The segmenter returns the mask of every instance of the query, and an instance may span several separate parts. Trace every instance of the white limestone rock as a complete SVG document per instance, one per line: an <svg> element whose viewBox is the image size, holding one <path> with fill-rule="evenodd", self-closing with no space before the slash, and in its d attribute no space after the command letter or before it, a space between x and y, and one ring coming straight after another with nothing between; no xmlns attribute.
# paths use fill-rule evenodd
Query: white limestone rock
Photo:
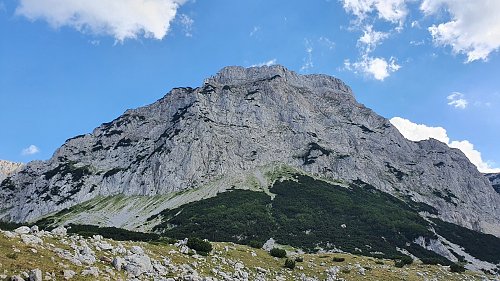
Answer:
<svg viewBox="0 0 500 281"><path fill-rule="evenodd" d="M30 233L30 228L26 226L22 226L17 228L14 230L15 233L20 234L26 234Z"/></svg>
<svg viewBox="0 0 500 281"><path fill-rule="evenodd" d="M34 269L30 271L29 276L29 281L42 281L42 271L39 269Z"/></svg>

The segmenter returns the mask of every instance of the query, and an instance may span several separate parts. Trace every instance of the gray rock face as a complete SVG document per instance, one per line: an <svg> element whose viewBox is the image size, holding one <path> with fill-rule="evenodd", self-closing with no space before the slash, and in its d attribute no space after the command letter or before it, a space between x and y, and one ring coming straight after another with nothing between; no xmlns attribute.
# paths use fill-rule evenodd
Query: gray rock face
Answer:
<svg viewBox="0 0 500 281"><path fill-rule="evenodd" d="M489 173L484 175L489 179L492 184L493 188L495 189L497 193L500 193L500 173Z"/></svg>
<svg viewBox="0 0 500 281"><path fill-rule="evenodd" d="M17 170L23 165L22 163L18 163L6 161L4 160L0 160L0 182L2 181L11 174L15 172Z"/></svg>
<svg viewBox="0 0 500 281"><path fill-rule="evenodd" d="M262 166L282 163L328 179L361 180L395 196L407 198L430 205L438 210L440 218L466 227L500 236L500 195L494 191L490 183L468 160L463 153L435 140L416 142L406 140L390 122L357 102L348 86L338 79L324 75L299 75L280 66L254 68L226 67L198 88L176 88L153 104L126 112L111 122L103 124L90 133L68 140L54 154L51 160L31 162L10 177L0 187L0 218L16 222L33 220L43 215L63 209L96 197L120 194L131 195L152 195L165 194L195 188L225 176L245 172Z"/></svg>

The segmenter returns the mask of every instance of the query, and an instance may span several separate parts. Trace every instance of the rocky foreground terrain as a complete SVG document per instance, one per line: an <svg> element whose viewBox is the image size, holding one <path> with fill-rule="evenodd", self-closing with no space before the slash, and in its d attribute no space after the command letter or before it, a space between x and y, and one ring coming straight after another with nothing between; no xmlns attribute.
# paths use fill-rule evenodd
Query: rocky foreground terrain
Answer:
<svg viewBox="0 0 500 281"><path fill-rule="evenodd" d="M480 273L467 271L462 273L450 272L450 267L438 265L423 265L417 260L400 268L394 266L394 261L390 260L364 257L345 253L329 253L303 254L288 248L288 259L296 260L294 269L284 268L285 258L272 257L268 251L230 243L212 243L214 249L207 255L201 255L187 246L188 239L159 242L143 242L117 241L106 239L99 235L95 235L85 238L79 235L69 234L64 227L58 227L49 232L40 230L35 226L29 227L23 226L11 231L0 231L0 280L32 280L36 281L47 280L159 280L172 281L176 280L207 281L224 280L228 281L261 280L300 280L304 281L325 280L378 280L382 281L401 280L448 280L479 280L483 281L500 279Z"/></svg>

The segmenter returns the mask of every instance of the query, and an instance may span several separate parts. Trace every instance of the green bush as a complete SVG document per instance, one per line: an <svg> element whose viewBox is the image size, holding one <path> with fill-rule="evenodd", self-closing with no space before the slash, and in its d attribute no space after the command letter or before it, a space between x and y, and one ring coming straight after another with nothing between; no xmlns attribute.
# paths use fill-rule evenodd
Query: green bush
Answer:
<svg viewBox="0 0 500 281"><path fill-rule="evenodd" d="M260 242L255 240L250 240L252 241L249 241L248 245L253 248L259 249L262 248L263 244L263 243Z"/></svg>
<svg viewBox="0 0 500 281"><path fill-rule="evenodd" d="M15 253L10 253L6 255L8 258L13 259L17 259L18 256L17 253L13 252Z"/></svg>
<svg viewBox="0 0 500 281"><path fill-rule="evenodd" d="M303 260L303 257L299 257L301 256L295 258L296 263L297 262L303 262L304 258Z"/></svg>
<svg viewBox="0 0 500 281"><path fill-rule="evenodd" d="M380 265L384 265L384 262L380 260L376 260L375 263Z"/></svg>
<svg viewBox="0 0 500 281"><path fill-rule="evenodd" d="M285 268L288 268L293 270L295 267L295 260L290 259L286 259L285 264L284 263Z"/></svg>
<svg viewBox="0 0 500 281"><path fill-rule="evenodd" d="M277 248L273 248L272 250L271 248L270 254L271 256L279 258L283 258L286 257L286 251L282 249Z"/></svg>
<svg viewBox="0 0 500 281"><path fill-rule="evenodd" d="M341 262L345 261L345 258L341 257L333 257L332 260L334 262Z"/></svg>
<svg viewBox="0 0 500 281"><path fill-rule="evenodd" d="M188 239L187 246L191 249L195 250L196 251L201 253L199 254L208 253L212 251L212 246L210 242L202 240L202 239L195 237L193 237Z"/></svg>
<svg viewBox="0 0 500 281"><path fill-rule="evenodd" d="M395 266L399 268L401 268L405 265L408 265L413 263L413 259L409 256L404 255L404 256L399 257L396 259L395 260Z"/></svg>
<svg viewBox="0 0 500 281"><path fill-rule="evenodd" d="M450 265L450 271L453 272L462 273L460 272L465 272L465 269L463 265L455 263L454 263Z"/></svg>

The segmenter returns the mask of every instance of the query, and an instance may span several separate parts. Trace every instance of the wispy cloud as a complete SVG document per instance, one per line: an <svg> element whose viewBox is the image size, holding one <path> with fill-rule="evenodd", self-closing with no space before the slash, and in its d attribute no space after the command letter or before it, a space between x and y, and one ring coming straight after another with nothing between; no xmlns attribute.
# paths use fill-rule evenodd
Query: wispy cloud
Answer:
<svg viewBox="0 0 500 281"><path fill-rule="evenodd" d="M258 33L261 29L259 26L254 26L252 30L249 34L250 37L252 37Z"/></svg>
<svg viewBox="0 0 500 281"><path fill-rule="evenodd" d="M467 140L457 141L450 141L446 129L439 127L433 127L422 124L418 124L414 123L409 120L399 117L395 117L389 120L400 132L407 139L414 141L426 140L432 138L440 141L446 144L450 147L459 149L464 153L471 163L475 165L480 172L487 173L493 173L500 172L500 168L496 168L492 166L490 161L483 160L480 152L474 148L473 144Z"/></svg>
<svg viewBox="0 0 500 281"><path fill-rule="evenodd" d="M310 41L306 39L305 42L305 52L306 54L304 58L303 59L303 64L300 69L303 72L307 72L312 68L314 67L313 56L313 47L311 42Z"/></svg>
<svg viewBox="0 0 500 281"><path fill-rule="evenodd" d="M121 42L126 39L136 38L142 35L147 38L163 39L169 31L170 23L175 18L178 8L188 0L126 0L122 1L96 0L20 0L20 3L16 10L16 14L23 16L31 20L44 20L54 27L69 26L81 32L103 35L108 35L113 36L116 40Z"/></svg>
<svg viewBox="0 0 500 281"><path fill-rule="evenodd" d="M275 65L277 63L277 59L275 58L273 59L272 59L268 61L263 62L251 65L250 67L257 67L268 66Z"/></svg>
<svg viewBox="0 0 500 281"><path fill-rule="evenodd" d="M342 0L344 9L349 12L356 16L358 22L362 22L368 17L374 14L379 18L384 20L388 22L395 23L402 25L408 13L408 10L406 5L405 0Z"/></svg>
<svg viewBox="0 0 500 281"><path fill-rule="evenodd" d="M447 95L448 105L449 105L459 109L465 109L468 105L469 104L467 100L465 98L464 94L463 94L459 92L453 92L453 93L448 96Z"/></svg>
<svg viewBox="0 0 500 281"><path fill-rule="evenodd" d="M194 23L194 21L192 18L185 14L180 14L179 17L179 21L183 28L184 34L187 37L191 37L193 36L192 32Z"/></svg>
<svg viewBox="0 0 500 281"><path fill-rule="evenodd" d="M40 152L39 148L38 147L34 145L30 145L30 146L22 150L21 153L23 156L27 156L36 154Z"/></svg>

